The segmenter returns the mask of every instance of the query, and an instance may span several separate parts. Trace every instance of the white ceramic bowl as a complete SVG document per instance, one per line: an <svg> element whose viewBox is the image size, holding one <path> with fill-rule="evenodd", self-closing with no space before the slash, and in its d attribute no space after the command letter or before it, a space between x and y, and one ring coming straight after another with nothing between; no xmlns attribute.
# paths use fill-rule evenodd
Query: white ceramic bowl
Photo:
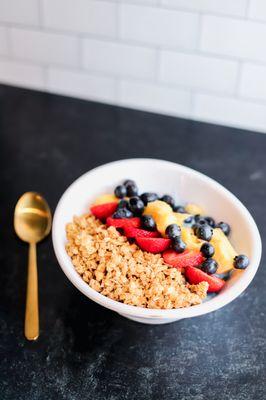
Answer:
<svg viewBox="0 0 266 400"><path fill-rule="evenodd" d="M71 282L88 298L126 317L139 322L151 324L160 324L172 322L180 319L197 316L216 310L231 302L244 291L252 280L258 268L261 256L261 239L256 225L251 215L241 202L225 188L210 178L196 171L181 165L165 161L153 159L128 159L114 162L98 167L84 174L71 185L65 192L58 203L54 216L52 234L54 249L59 263L63 271ZM250 264L245 271L236 271L220 293L216 296L200 304L188 308L167 310L149 309L126 305L110 299L93 290L80 276L75 270L65 250L66 237L65 230L66 223L70 222L74 215L79 215L88 211L90 203L100 194L112 192L115 186L126 178L135 179L141 192L146 191L154 191L160 194L170 194L180 203L189 201L203 206L207 214L212 216L219 221L224 220L231 225L232 231L230 239L238 252L245 254L250 258Z"/></svg>

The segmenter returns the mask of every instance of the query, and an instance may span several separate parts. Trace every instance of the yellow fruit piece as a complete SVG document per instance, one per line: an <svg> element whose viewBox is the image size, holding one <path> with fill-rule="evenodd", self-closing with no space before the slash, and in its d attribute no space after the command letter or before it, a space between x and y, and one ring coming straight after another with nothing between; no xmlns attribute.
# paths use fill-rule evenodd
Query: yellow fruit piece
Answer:
<svg viewBox="0 0 266 400"><path fill-rule="evenodd" d="M190 214L183 213L179 213L175 212L173 214L175 219L175 223L180 226L182 226L184 222L184 220L188 218L189 216L190 218Z"/></svg>
<svg viewBox="0 0 266 400"><path fill-rule="evenodd" d="M159 215L172 213L172 209L170 205L162 201L158 200L156 200L156 201L148 203L149 204L145 207L144 214L147 215L151 215L154 219Z"/></svg>
<svg viewBox="0 0 266 400"><path fill-rule="evenodd" d="M194 234L192 228L186 227L181 227L181 234L182 240L186 243L188 251L189 250L196 250L200 251L200 249L202 245L204 242L203 240L197 238Z"/></svg>
<svg viewBox="0 0 266 400"><path fill-rule="evenodd" d="M168 226L172 224L175 224L176 222L174 215L173 214L175 213L171 213L167 214L159 214L155 219L158 231L164 236L166 236L165 231Z"/></svg>
<svg viewBox="0 0 266 400"><path fill-rule="evenodd" d="M119 200L115 195L111 194L105 194L101 195L97 198L96 199L93 203L93 205L98 205L113 202L118 202Z"/></svg>
<svg viewBox="0 0 266 400"><path fill-rule="evenodd" d="M214 246L215 250L215 253L213 257L217 262L219 266L217 272L218 274L223 273L230 271L234 267L233 264L234 258L237 254L235 250L228 239L220 228L215 228L213 231L213 235L211 240L210 243Z"/></svg>
<svg viewBox="0 0 266 400"><path fill-rule="evenodd" d="M204 210L199 206L195 204L191 203L190 203L188 204L187 204L185 208L186 212L193 215L198 215L196 214L202 215L204 214Z"/></svg>

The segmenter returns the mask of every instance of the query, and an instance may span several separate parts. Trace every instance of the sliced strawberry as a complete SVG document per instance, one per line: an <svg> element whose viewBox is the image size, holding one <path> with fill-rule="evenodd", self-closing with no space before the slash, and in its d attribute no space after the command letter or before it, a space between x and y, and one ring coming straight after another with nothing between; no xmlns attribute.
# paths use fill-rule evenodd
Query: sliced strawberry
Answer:
<svg viewBox="0 0 266 400"><path fill-rule="evenodd" d="M141 237L152 238L160 237L160 236L159 232L155 231L149 231L142 229L136 228L132 226L125 226L124 228L124 232L126 236L126 237L131 238Z"/></svg>
<svg viewBox="0 0 266 400"><path fill-rule="evenodd" d="M163 258L165 262L166 263L174 267L182 269L183 268L190 266L194 267L199 265L204 261L204 257L202 256L201 252L194 250L187 250L182 253L178 253L171 249L167 249L163 254Z"/></svg>
<svg viewBox="0 0 266 400"><path fill-rule="evenodd" d="M198 268L192 267L190 266L185 269L185 275L187 279L190 284L197 284L204 281L208 283L209 285L208 292L218 292L222 289L225 284L224 280L213 275L209 275Z"/></svg>
<svg viewBox="0 0 266 400"><path fill-rule="evenodd" d="M106 221L107 225L109 226L113 226L117 228L124 228L125 226L129 226L139 228L141 225L141 221L139 217L127 218L116 219L111 217L108 217Z"/></svg>
<svg viewBox="0 0 266 400"><path fill-rule="evenodd" d="M160 253L167 249L170 245L171 244L171 240L170 239L162 238L152 238L136 237L136 242L142 250L153 253Z"/></svg>
<svg viewBox="0 0 266 400"><path fill-rule="evenodd" d="M117 202L109 202L111 203L107 203L98 205L91 206L91 208L90 209L92 214L97 218L101 220L104 220L115 212L117 208Z"/></svg>

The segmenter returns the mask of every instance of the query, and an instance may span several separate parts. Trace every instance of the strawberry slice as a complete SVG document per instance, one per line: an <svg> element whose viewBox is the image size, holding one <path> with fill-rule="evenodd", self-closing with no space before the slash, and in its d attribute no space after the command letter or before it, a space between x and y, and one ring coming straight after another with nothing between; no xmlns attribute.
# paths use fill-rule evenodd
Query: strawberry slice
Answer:
<svg viewBox="0 0 266 400"><path fill-rule="evenodd" d="M190 284L197 284L204 281L208 283L209 285L208 291L209 293L214 292L218 292L222 289L225 284L224 280L213 275L209 275L198 268L192 267L190 266L185 269L185 275L187 279Z"/></svg>
<svg viewBox="0 0 266 400"><path fill-rule="evenodd" d="M142 250L153 253L160 253L167 249L170 245L171 244L171 240L166 238L150 238L140 237L136 237L136 242Z"/></svg>
<svg viewBox="0 0 266 400"><path fill-rule="evenodd" d="M204 257L202 256L201 252L194 250L186 250L182 253L178 253L175 251L171 249L167 250L163 253L163 258L165 262L166 263L174 267L179 268L181 269L189 266L194 267L199 265L204 261Z"/></svg>
<svg viewBox="0 0 266 400"><path fill-rule="evenodd" d="M139 228L141 226L141 222L140 218L137 217L127 218L116 219L111 217L108 217L106 221L107 225L109 226L113 226L117 228L124 228L127 226Z"/></svg>
<svg viewBox="0 0 266 400"><path fill-rule="evenodd" d="M132 226L125 226L124 228L124 232L126 236L126 237L131 238L141 237L152 238L160 237L160 236L159 232L155 231L149 231L142 229L136 228Z"/></svg>
<svg viewBox="0 0 266 400"><path fill-rule="evenodd" d="M101 220L104 220L115 212L117 208L117 202L112 202L103 204L97 205L93 205L90 207L91 213L97 218Z"/></svg>

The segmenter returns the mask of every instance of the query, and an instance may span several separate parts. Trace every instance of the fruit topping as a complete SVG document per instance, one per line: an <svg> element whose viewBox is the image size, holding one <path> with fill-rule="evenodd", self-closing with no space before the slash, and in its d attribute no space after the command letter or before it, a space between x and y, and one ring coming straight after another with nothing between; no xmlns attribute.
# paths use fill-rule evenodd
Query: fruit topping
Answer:
<svg viewBox="0 0 266 400"><path fill-rule="evenodd" d="M230 224L228 224L224 222L219 222L216 226L216 227L221 229L226 236L228 236L230 233L231 229L229 225Z"/></svg>
<svg viewBox="0 0 266 400"><path fill-rule="evenodd" d="M212 244L215 249L214 259L216 260L219 266L217 271L218 275L229 271L234 268L234 259L237 254L232 245L221 229L217 228L216 227L213 231L213 235L210 243Z"/></svg>
<svg viewBox="0 0 266 400"><path fill-rule="evenodd" d="M170 205L172 209L175 205L175 202L172 196L165 194L167 195L163 195L161 198L161 202L162 201Z"/></svg>
<svg viewBox="0 0 266 400"><path fill-rule="evenodd" d="M103 204L114 202L118 202L118 200L115 195L111 194L105 194L101 195L94 201L92 205L94 206L98 205Z"/></svg>
<svg viewBox="0 0 266 400"><path fill-rule="evenodd" d="M246 269L249 264L249 260L247 256L243 255L237 255L239 256L235 256L234 261L234 267L237 269Z"/></svg>
<svg viewBox="0 0 266 400"><path fill-rule="evenodd" d="M111 216L115 219L131 218L133 217L133 213L129 210L126 208L120 208Z"/></svg>
<svg viewBox="0 0 266 400"><path fill-rule="evenodd" d="M114 191L115 196L118 198L122 198L126 196L127 192L127 190L125 186L124 185L120 185L116 187Z"/></svg>
<svg viewBox="0 0 266 400"><path fill-rule="evenodd" d="M208 275L208 274L198 268L192 267L194 266L190 266L185 269L185 275L187 279L190 284L198 284L205 281L209 284L208 291L209 293L214 292L218 292L224 287L225 283L225 281L215 276Z"/></svg>
<svg viewBox="0 0 266 400"><path fill-rule="evenodd" d="M117 207L118 209L125 208L129 208L129 206L128 201L123 199L124 200L120 200L120 202L119 202Z"/></svg>
<svg viewBox="0 0 266 400"><path fill-rule="evenodd" d="M180 237L181 233L181 227L176 224L171 224L169 225L168 225L165 231L166 236L171 239L173 239L177 237Z"/></svg>
<svg viewBox="0 0 266 400"><path fill-rule="evenodd" d="M115 212L117 208L117 202L110 202L112 203L108 203L96 205L91 206L91 208L90 209L92 214L97 218L101 220L104 220Z"/></svg>
<svg viewBox="0 0 266 400"><path fill-rule="evenodd" d="M212 244L211 244L207 242L206 242L204 243L203 243L200 249L200 250L202 254L205 258L210 258L214 255L215 251L215 250Z"/></svg>
<svg viewBox="0 0 266 400"><path fill-rule="evenodd" d="M178 253L182 253L184 252L186 248L186 244L184 242L181 238L182 237L174 237L172 240L172 248Z"/></svg>
<svg viewBox="0 0 266 400"><path fill-rule="evenodd" d="M170 245L171 244L171 240L170 239L162 238L152 238L136 237L136 242L142 250L153 253L160 253L167 249Z"/></svg>
<svg viewBox="0 0 266 400"><path fill-rule="evenodd" d="M151 231L156 230L156 224L152 216L150 215L144 215L141 217L142 227L145 229Z"/></svg>
<svg viewBox="0 0 266 400"><path fill-rule="evenodd" d="M200 239L207 241L210 241L212 237L213 231L213 229L208 225L201 225L197 224L194 231L196 236Z"/></svg>
<svg viewBox="0 0 266 400"><path fill-rule="evenodd" d="M144 193L140 196L145 206L150 202L152 202L158 200L158 195L156 193L146 192Z"/></svg>
<svg viewBox="0 0 266 400"><path fill-rule="evenodd" d="M136 215L141 215L143 213L144 209L144 204L142 200L137 196L133 196L135 197L131 197L129 201L129 207L133 214Z"/></svg>
<svg viewBox="0 0 266 400"><path fill-rule="evenodd" d="M215 221L212 217L208 216L206 217L204 217L204 218L208 225L212 227L213 229L215 226Z"/></svg>
<svg viewBox="0 0 266 400"><path fill-rule="evenodd" d="M182 214L186 213L186 211L184 207L180 205L175 206L173 207L173 211L179 213L184 213Z"/></svg>
<svg viewBox="0 0 266 400"><path fill-rule="evenodd" d="M136 183L132 180L126 180L123 184L126 188L127 192L127 196L130 197L137 196L138 194L138 189Z"/></svg>
<svg viewBox="0 0 266 400"><path fill-rule="evenodd" d="M125 228L126 226L130 226L138 228L141 226L141 222L140 218L136 217L131 218L115 219L111 217L108 217L106 221L107 225L109 226L113 226L117 228Z"/></svg>
<svg viewBox="0 0 266 400"><path fill-rule="evenodd" d="M124 231L126 237L131 238L141 237L152 238L160 237L160 236L159 232L155 231L148 231L143 229L137 228L130 226L125 226Z"/></svg>
<svg viewBox="0 0 266 400"><path fill-rule="evenodd" d="M197 251L193 251L187 250L180 254L179 254L175 251L172 249L168 249L170 250L166 250L163 254L163 258L165 262L166 263L174 267L179 268L185 268L189 266L199 266L204 260L204 259L201 253Z"/></svg>
<svg viewBox="0 0 266 400"><path fill-rule="evenodd" d="M200 215L204 214L203 209L199 206L193 203L190 203L186 205L185 209L187 213L195 215L199 214Z"/></svg>
<svg viewBox="0 0 266 400"><path fill-rule="evenodd" d="M211 258L207 258L201 265L200 269L208 274L213 274L217 272L218 266L217 262L213 259Z"/></svg>

